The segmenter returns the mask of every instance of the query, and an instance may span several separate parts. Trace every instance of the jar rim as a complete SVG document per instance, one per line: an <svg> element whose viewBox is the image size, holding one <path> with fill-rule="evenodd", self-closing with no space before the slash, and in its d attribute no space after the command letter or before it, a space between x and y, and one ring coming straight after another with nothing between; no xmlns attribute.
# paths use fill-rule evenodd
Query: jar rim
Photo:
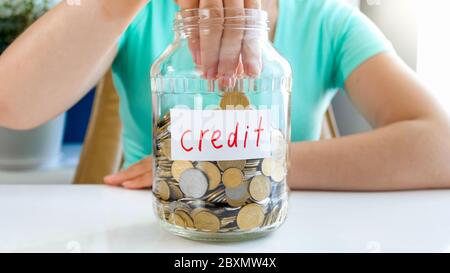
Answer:
<svg viewBox="0 0 450 273"><path fill-rule="evenodd" d="M195 8L193 9L185 9L176 13L174 25L179 28L186 28L199 26L201 27L205 27L209 25L221 25L228 27L251 29L257 29L268 30L268 13L261 9L239 8Z"/></svg>

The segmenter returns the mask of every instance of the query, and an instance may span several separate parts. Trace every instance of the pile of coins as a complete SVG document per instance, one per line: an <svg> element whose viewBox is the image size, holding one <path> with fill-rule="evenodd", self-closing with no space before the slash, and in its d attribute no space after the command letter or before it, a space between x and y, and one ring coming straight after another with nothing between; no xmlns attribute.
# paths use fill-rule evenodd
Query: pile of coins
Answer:
<svg viewBox="0 0 450 273"><path fill-rule="evenodd" d="M155 173L155 180L153 189L156 199L155 208L158 216L163 220L180 227L207 232L228 232L254 229L260 227L277 225L282 222L286 214L287 206L287 190L285 181L287 145L286 140L282 132L276 128L271 131L272 157L268 158L230 161L187 161L171 160L170 115L168 114L160 119L156 127ZM247 106L248 100L242 92L230 92L221 100L221 108L230 104Z"/></svg>

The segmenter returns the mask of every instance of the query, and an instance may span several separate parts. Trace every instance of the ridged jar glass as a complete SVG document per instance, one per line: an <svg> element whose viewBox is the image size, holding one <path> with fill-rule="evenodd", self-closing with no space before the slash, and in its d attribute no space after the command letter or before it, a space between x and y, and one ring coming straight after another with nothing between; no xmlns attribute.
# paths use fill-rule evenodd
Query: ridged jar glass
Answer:
<svg viewBox="0 0 450 273"><path fill-rule="evenodd" d="M249 9L193 9L179 12L174 22L175 40L156 61L151 68L151 82L153 113L154 191L154 210L165 228L177 235L196 240L236 241L260 237L278 228L284 221L287 211L287 193L288 147L290 139L290 105L291 71L288 62L279 55L268 39L267 13L261 10Z"/></svg>

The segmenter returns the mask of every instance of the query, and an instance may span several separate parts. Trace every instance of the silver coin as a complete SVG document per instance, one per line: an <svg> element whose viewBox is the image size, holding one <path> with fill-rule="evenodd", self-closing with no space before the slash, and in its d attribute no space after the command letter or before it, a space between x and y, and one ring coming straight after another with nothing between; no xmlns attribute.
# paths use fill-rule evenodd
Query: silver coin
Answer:
<svg viewBox="0 0 450 273"><path fill-rule="evenodd" d="M228 198L232 200L240 200L244 199L247 195L248 193L248 189L249 185L248 181L246 181L243 183L238 187L234 188L225 188L225 194L227 197Z"/></svg>
<svg viewBox="0 0 450 273"><path fill-rule="evenodd" d="M286 141L282 132L276 129L274 130L273 130L271 135L272 157L274 161L279 162L284 162L286 158L287 148L287 146Z"/></svg>
<svg viewBox="0 0 450 273"><path fill-rule="evenodd" d="M181 190L185 195L187 197L196 198L200 198L205 195L207 191L209 186L207 177L201 170L191 168L186 170L180 175L179 184Z"/></svg>

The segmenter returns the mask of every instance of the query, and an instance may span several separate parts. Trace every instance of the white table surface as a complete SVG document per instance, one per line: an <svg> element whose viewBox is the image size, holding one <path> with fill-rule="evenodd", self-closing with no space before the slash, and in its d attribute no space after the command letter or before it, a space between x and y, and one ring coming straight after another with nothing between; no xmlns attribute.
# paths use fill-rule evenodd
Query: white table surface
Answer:
<svg viewBox="0 0 450 273"><path fill-rule="evenodd" d="M279 230L267 237L251 241L235 243L214 243L196 242L174 236L162 229L157 222L151 207L151 193L147 191L133 191L103 186L45 185L0 185L0 252L22 252L27 251L50 252L240 252L288 252L311 251L366 252L419 251L448 252L450 248L450 191L399 192L395 193L339 193L317 192L292 192L290 196L290 208L287 221Z"/></svg>

